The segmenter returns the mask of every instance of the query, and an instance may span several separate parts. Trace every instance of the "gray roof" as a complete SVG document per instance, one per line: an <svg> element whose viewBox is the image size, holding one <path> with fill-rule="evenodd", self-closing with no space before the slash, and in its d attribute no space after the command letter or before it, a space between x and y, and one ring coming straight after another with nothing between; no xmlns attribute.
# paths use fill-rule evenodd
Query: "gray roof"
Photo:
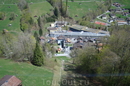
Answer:
<svg viewBox="0 0 130 86"><path fill-rule="evenodd" d="M97 29L89 28L85 26L77 25L73 25L71 26L70 27L70 28L74 28L73 29L85 31L95 33L105 33L106 34L108 32L101 30Z"/></svg>
<svg viewBox="0 0 130 86"><path fill-rule="evenodd" d="M106 33L99 33L85 32L66 32L62 33L64 32L60 33L56 32L54 33L50 33L50 34L55 35L59 36L58 35L71 36L88 36L99 37L106 36L110 36L109 31L106 35Z"/></svg>

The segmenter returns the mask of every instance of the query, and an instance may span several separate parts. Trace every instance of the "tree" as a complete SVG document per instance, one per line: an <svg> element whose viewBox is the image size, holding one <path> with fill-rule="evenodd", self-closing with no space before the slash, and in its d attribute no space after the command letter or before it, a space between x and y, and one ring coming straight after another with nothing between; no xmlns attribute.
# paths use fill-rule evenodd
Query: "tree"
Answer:
<svg viewBox="0 0 130 86"><path fill-rule="evenodd" d="M34 55L32 60L32 64L38 66L42 66L44 63L44 58L42 52L38 43L39 42L36 42L36 46L34 51Z"/></svg>
<svg viewBox="0 0 130 86"><path fill-rule="evenodd" d="M54 11L54 15L57 17L61 16L60 15L60 13L57 7L55 7Z"/></svg>
<svg viewBox="0 0 130 86"><path fill-rule="evenodd" d="M34 36L37 42L39 42L39 36L37 32L35 30L34 35Z"/></svg>
<svg viewBox="0 0 130 86"><path fill-rule="evenodd" d="M23 32L28 31L30 27L33 27L31 26L35 23L34 22L29 11L29 9L25 9L27 10L24 10L20 20L20 28Z"/></svg>
<svg viewBox="0 0 130 86"><path fill-rule="evenodd" d="M9 33L4 34L0 35L0 41L1 39L0 43L1 47L0 45L1 55L2 57L3 55L7 58L12 59L12 55L13 45L15 43L15 39L16 39L14 35Z"/></svg>
<svg viewBox="0 0 130 86"><path fill-rule="evenodd" d="M109 74L109 76L107 77L102 77L98 78L102 83L103 81L103 85L108 86L128 86L130 84L129 79L130 81L130 77L126 75L130 72L130 52L129 54L130 47L129 34L130 30L129 29L129 25L128 27L126 26L120 26L120 28L119 26L117 30L117 27L113 28L114 29L110 38L108 42L109 43L107 47L109 48L102 50L102 54L101 52L99 58L100 58L100 62L99 66L98 71L99 74L103 73L105 74Z"/></svg>
<svg viewBox="0 0 130 86"><path fill-rule="evenodd" d="M21 25L20 23L20 28L23 32L27 30L28 28L28 24L24 23L22 23Z"/></svg>
<svg viewBox="0 0 130 86"><path fill-rule="evenodd" d="M42 29L39 29L39 35L42 36L43 34L43 33Z"/></svg>
<svg viewBox="0 0 130 86"><path fill-rule="evenodd" d="M10 20L15 20L16 16L14 12L13 11L10 15L10 19L9 17Z"/></svg>
<svg viewBox="0 0 130 86"><path fill-rule="evenodd" d="M36 20L38 21L38 26L41 28L39 29L43 29L43 21L42 17L40 17Z"/></svg>
<svg viewBox="0 0 130 86"><path fill-rule="evenodd" d="M66 4L62 2L62 0L61 1L61 6L60 10L61 16L65 17L69 16L67 15L67 11L66 7L67 3Z"/></svg>
<svg viewBox="0 0 130 86"><path fill-rule="evenodd" d="M0 12L0 20L4 20L5 16L5 13L4 12Z"/></svg>
<svg viewBox="0 0 130 86"><path fill-rule="evenodd" d="M24 0L19 0L18 6L20 10L23 10L28 8L28 5L26 1Z"/></svg>
<svg viewBox="0 0 130 86"><path fill-rule="evenodd" d="M18 34L20 35L17 36L17 40L15 42L12 46L13 47L13 51L12 51L14 55L13 54L13 58L17 60L22 61L25 59L29 61L31 61L31 59L33 56L33 52L35 48L35 45L36 41L34 37L32 37L34 36L29 33L22 32Z"/></svg>
<svg viewBox="0 0 130 86"><path fill-rule="evenodd" d="M71 54L71 55L74 59L74 64L78 65L77 66L77 70L78 68L79 72L86 73L90 73L91 74L96 73L97 61L97 56L96 58L97 54L97 53L95 49L91 47L85 47L82 49L74 50Z"/></svg>

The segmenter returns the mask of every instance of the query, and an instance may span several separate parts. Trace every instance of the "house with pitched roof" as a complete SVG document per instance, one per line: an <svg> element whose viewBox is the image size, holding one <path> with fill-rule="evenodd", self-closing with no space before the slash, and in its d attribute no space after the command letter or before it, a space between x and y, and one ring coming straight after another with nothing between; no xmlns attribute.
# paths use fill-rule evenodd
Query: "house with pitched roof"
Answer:
<svg viewBox="0 0 130 86"><path fill-rule="evenodd" d="M1 79L0 80L0 86L22 86L21 82L23 82L15 76L13 75L7 75L5 76Z"/></svg>

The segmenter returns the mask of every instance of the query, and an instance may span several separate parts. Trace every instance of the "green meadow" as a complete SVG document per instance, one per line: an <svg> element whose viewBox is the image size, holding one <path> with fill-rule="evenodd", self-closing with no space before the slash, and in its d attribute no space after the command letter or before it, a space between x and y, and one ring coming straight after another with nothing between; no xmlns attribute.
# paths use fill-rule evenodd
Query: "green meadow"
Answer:
<svg viewBox="0 0 130 86"><path fill-rule="evenodd" d="M69 6L68 9L69 15L73 18L77 20L78 19L82 18L82 16L84 16L88 11L93 10L97 8L97 3L95 2L80 2L80 4L77 2L69 2L68 5ZM77 14L77 18L76 16Z"/></svg>
<svg viewBox="0 0 130 86"><path fill-rule="evenodd" d="M52 71L49 70L43 67L41 67L33 66L33 65L29 63L15 62L12 61L8 59L0 59L0 78L4 77L6 75L14 75L19 78L22 82L23 86L51 86L52 82L51 84L53 78L53 74Z"/></svg>
<svg viewBox="0 0 130 86"><path fill-rule="evenodd" d="M42 3L37 3L31 4L29 5L31 12L33 18L35 15L38 16L43 15L47 13L48 13L52 12L49 10L54 8L47 2L40 2ZM36 17L36 19L37 19L37 18Z"/></svg>
<svg viewBox="0 0 130 86"><path fill-rule="evenodd" d="M56 58L60 60L62 60L66 61L71 60L69 57L63 56L57 56Z"/></svg>
<svg viewBox="0 0 130 86"><path fill-rule="evenodd" d="M6 29L10 31L15 31L13 30L19 31L20 29L20 21L19 23L20 19L20 11L17 6L18 5L0 5L0 12L4 12L5 14L5 19L4 20L0 20L0 31L4 29ZM10 19L9 21L10 15L13 11L15 14L15 15L19 15L15 18L16 19L11 21ZM12 26L9 26L9 24L12 24Z"/></svg>
<svg viewBox="0 0 130 86"><path fill-rule="evenodd" d="M21 0L0 0L0 4L15 4L19 2ZM47 0L25 0L29 3L36 3L45 1Z"/></svg>

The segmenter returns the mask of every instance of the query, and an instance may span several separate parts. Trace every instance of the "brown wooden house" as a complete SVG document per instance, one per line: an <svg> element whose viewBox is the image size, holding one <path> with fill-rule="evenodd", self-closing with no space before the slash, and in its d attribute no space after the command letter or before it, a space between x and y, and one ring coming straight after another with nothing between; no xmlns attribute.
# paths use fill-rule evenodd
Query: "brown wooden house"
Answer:
<svg viewBox="0 0 130 86"><path fill-rule="evenodd" d="M0 86L22 86L21 82L22 81L13 75L8 75L4 76L1 80L0 78Z"/></svg>

